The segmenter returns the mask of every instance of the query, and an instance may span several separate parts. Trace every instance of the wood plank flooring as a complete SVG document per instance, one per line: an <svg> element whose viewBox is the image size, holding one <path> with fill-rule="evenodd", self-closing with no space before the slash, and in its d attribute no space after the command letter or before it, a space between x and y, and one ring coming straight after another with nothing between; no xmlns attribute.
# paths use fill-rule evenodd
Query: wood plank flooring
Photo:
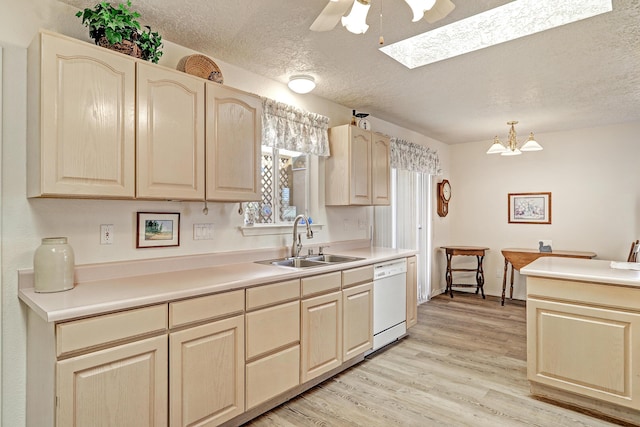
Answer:
<svg viewBox="0 0 640 427"><path fill-rule="evenodd" d="M508 300L503 308L497 297L489 297L485 300L474 294L454 293L454 298L441 294L418 308L418 325L410 329L409 337L381 352L372 355L363 362L246 424L251 427L268 426L288 427L321 426L585 426L593 427L622 425L530 397L526 373L526 346L525 303Z"/></svg>

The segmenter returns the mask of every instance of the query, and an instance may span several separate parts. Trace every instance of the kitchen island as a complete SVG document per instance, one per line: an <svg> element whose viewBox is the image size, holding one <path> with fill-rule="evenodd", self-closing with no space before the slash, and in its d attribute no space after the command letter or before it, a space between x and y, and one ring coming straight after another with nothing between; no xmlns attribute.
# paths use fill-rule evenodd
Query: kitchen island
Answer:
<svg viewBox="0 0 640 427"><path fill-rule="evenodd" d="M640 271L633 270L613 269L610 261L562 258L541 258L522 268L521 273L527 276L527 373L533 395L596 412L635 424L640 424Z"/></svg>

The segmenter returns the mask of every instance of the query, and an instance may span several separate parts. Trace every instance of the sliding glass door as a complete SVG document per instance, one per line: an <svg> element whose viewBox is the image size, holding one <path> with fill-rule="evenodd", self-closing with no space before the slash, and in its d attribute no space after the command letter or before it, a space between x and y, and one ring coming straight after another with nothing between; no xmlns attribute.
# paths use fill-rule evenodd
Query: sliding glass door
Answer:
<svg viewBox="0 0 640 427"><path fill-rule="evenodd" d="M417 257L418 277L418 302L424 302L430 298L430 278L431 216L431 176L425 173L413 172L402 170L392 169L392 199L391 206L375 206L374 211L374 231L373 242L375 246L382 246L396 248L414 249L418 251Z"/></svg>

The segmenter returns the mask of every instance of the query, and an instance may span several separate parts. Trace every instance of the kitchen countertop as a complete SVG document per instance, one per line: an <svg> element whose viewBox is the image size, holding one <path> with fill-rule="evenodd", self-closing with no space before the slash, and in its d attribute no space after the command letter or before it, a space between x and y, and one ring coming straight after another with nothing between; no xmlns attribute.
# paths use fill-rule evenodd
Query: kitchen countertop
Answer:
<svg viewBox="0 0 640 427"><path fill-rule="evenodd" d="M536 260L521 269L519 273L529 276L545 277L578 281L594 282L603 284L633 287L640 289L640 271L635 270L615 269L610 267L612 261L600 260L567 258L545 257Z"/></svg>
<svg viewBox="0 0 640 427"><path fill-rule="evenodd" d="M332 254L365 258L361 260L324 266L302 269L258 264L251 261L200 268L136 275L99 280L80 282L71 290L53 293L36 293L33 287L20 288L18 298L47 322L56 322L155 304L165 303L181 299L199 296L303 277L327 273L413 255L417 252L412 250L370 247L363 248L326 252Z"/></svg>

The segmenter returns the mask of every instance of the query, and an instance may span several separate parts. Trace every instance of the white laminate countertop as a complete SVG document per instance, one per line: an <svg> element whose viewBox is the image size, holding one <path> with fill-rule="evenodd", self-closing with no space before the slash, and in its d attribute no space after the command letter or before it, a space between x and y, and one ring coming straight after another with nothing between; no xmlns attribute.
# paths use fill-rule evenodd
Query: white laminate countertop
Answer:
<svg viewBox="0 0 640 427"><path fill-rule="evenodd" d="M615 269L610 267L611 261L604 260L582 259L554 257L541 257L521 269L519 273L529 276L533 276L600 283L631 287L637 287L640 291L640 271L634 270Z"/></svg>
<svg viewBox="0 0 640 427"><path fill-rule="evenodd" d="M78 283L72 290L53 293L36 293L32 287L19 290L19 298L32 310L48 322L62 321L120 310L124 310L154 304L165 303L176 300L249 287L263 284L326 273L414 255L414 250L367 247L363 248L331 252L332 254L359 257L365 259L346 263L331 264L327 266L299 269L246 262L218 265L210 267L139 275Z"/></svg>

